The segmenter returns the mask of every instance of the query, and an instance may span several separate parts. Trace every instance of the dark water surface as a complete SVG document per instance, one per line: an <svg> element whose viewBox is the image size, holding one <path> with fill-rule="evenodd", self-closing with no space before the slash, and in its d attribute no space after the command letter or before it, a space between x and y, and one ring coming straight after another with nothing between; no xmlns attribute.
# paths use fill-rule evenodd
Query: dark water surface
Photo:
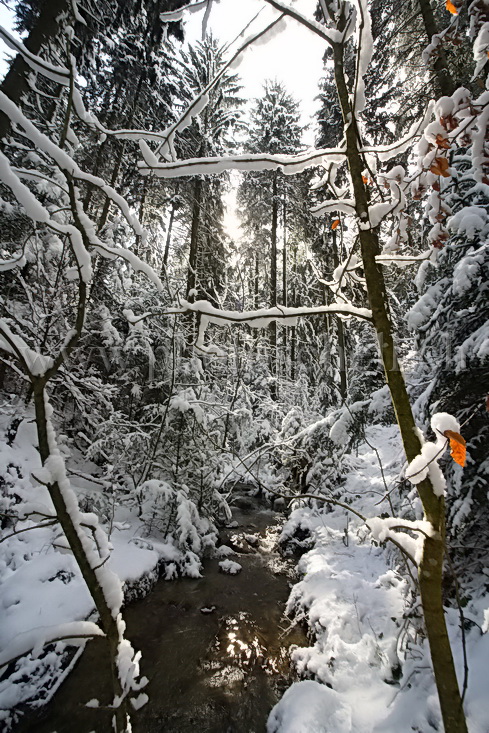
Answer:
<svg viewBox="0 0 489 733"><path fill-rule="evenodd" d="M159 582L147 597L128 606L124 611L128 637L135 648L142 651L141 673L150 679L146 689L150 701L133 716L133 733L264 733L269 711L294 678L289 666L289 648L291 644L305 645L305 636L298 627L288 631L288 622L281 617L289 591L292 563L281 558L274 547L278 531L276 514L245 498L240 503L246 507L232 512L238 527L221 532L223 542L242 549L242 553L229 557L242 565L242 572L233 577L219 572L218 560L205 561L203 578ZM19 733L107 733L111 732L110 712L83 707L92 697L107 705L111 698L109 667L105 660L105 643L95 640L89 643L76 668L59 689L52 702L18 728ZM204 613L200 610L213 608L212 612Z"/></svg>

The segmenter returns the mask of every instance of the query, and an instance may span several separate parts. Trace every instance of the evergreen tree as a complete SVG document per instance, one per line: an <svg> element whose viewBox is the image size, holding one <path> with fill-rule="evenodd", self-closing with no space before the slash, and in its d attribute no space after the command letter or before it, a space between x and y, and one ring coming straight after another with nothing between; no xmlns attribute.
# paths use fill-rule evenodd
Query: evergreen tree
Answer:
<svg viewBox="0 0 489 733"><path fill-rule="evenodd" d="M274 307L279 302L287 304L287 288L285 273L283 279L281 298L278 277L278 245L280 223L285 233L288 219L293 219L294 213L293 195L294 187L279 171L249 173L244 176L238 191L238 201L241 207L244 231L254 241L255 279L255 292L259 289L258 279L262 270L269 271L268 280L268 303ZM248 153L294 153L300 149L301 139L300 117L297 103L285 90L282 84L275 82L266 82L263 96L256 101L251 117L245 148ZM270 364L272 375L275 380L278 376L277 363L277 326L275 321L270 326ZM260 257L259 240L266 231L270 249L270 256L265 260ZM286 262L286 238L283 244L284 250L283 261ZM286 273L287 267L283 267L283 272Z"/></svg>

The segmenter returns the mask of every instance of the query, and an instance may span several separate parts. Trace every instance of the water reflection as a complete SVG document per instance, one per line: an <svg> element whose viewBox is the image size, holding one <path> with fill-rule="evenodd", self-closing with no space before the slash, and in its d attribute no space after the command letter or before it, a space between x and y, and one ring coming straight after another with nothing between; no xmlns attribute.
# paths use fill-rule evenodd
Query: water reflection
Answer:
<svg viewBox="0 0 489 733"><path fill-rule="evenodd" d="M305 637L300 629L288 629L282 633L282 612L289 590L288 580L294 562L284 560L274 551L278 528L270 528L275 516L268 511L238 512L234 514L239 525L221 533L221 543L244 548L236 558L242 566L240 575L230 576L220 572L217 558L206 562L204 578L159 582L150 596L127 607L125 613L129 637L143 653L142 671L150 680L146 691L151 701L134 716L133 733L242 733L264 733L268 712L294 678L289 666L289 645L305 645ZM109 671L102 646L92 643L87 648L78 667L63 686L58 697L29 725L19 731L33 733L73 733L73 720L76 719L76 733L110 731L110 719L104 711L84 708L82 702L97 697L104 705L110 698ZM258 534L259 542L252 547L246 538Z"/></svg>

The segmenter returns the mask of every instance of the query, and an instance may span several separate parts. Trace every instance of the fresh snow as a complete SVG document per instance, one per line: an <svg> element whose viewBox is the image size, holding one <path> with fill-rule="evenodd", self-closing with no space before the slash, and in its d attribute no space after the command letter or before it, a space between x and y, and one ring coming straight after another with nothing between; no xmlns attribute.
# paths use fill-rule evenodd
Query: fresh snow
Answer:
<svg viewBox="0 0 489 733"><path fill-rule="evenodd" d="M297 528L311 535L312 547L299 561L298 570L302 578L292 589L286 609L296 620L307 623L312 637L310 646L292 651L292 661L301 676L311 678L290 687L269 715L267 733L382 733L441 730L442 724L427 642L419 632L419 608L406 575L404 561L392 545L381 546L396 526L404 526L403 532L421 536L432 533L431 525L425 521L374 517L381 511L389 511L377 458L371 447L363 443L352 461L342 493L355 499L354 508L372 518L365 523L333 505L327 512L320 503L313 509L304 507L295 509L283 528L282 539L291 538ZM489 634L482 635L479 627L489 619L487 592L481 589L464 610L467 617L475 622L466 636L470 670L466 704L470 733L485 733L489 728L489 709L487 705L486 674ZM368 442L378 450L388 486L398 474L403 460L396 428L376 425L367 429ZM448 609L447 622L458 673L463 675L463 658L458 610ZM436 429L456 428L453 417L442 413L433 420ZM420 548L420 540L411 540Z"/></svg>

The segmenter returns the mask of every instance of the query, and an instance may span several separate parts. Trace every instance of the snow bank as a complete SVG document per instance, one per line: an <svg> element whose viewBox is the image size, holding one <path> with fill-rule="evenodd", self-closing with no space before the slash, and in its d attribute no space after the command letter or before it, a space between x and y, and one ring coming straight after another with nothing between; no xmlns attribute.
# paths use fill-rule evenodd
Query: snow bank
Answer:
<svg viewBox="0 0 489 733"><path fill-rule="evenodd" d="M392 545L378 546L365 524L339 507L326 508L319 502L316 508L303 507L294 511L285 525L281 541L298 548L293 539L305 537L308 550L297 565L301 579L292 589L287 606L287 613L308 626L312 639L309 646L294 648L291 661L301 676L310 679L292 686L270 713L267 733L336 733L382 733L442 730L441 716L427 642L419 632L422 623L417 596L413 594L405 569ZM420 537L433 532L429 523L415 519L407 520L376 515L389 511L388 503L380 498L386 494L375 452L369 445L359 445L358 455L350 455L346 464L349 468L342 491L357 510L369 517L368 523L379 543L388 538L400 524ZM467 645L470 669L466 708L470 733L485 733L489 728L489 709L487 705L487 667L489 634L482 634L479 627L489 618L487 592L479 585L466 594L472 597L464 611L468 620ZM399 476L404 460L397 429L393 426L374 426L367 429L367 440L379 451L388 487ZM447 624L458 674L463 678L463 654L458 610L450 608L447 612ZM441 412L432 421L433 430L457 429L454 418ZM421 542L402 531L407 542L412 541L414 554Z"/></svg>
<svg viewBox="0 0 489 733"><path fill-rule="evenodd" d="M351 710L342 700L340 695L333 690L312 680L295 683L289 688L270 714L267 725L267 733L348 733L352 732L351 721Z"/></svg>

